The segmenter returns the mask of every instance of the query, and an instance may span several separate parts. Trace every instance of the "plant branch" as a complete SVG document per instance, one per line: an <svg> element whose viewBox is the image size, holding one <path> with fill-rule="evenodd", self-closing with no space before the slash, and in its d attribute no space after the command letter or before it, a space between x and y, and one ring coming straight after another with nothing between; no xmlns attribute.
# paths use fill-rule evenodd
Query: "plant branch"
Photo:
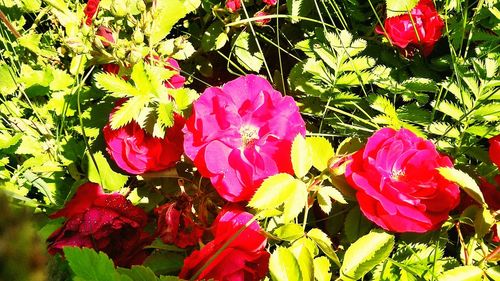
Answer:
<svg viewBox="0 0 500 281"><path fill-rule="evenodd" d="M6 26L13 35L17 38L21 37L21 35L14 27L3 12L3 11L0 10L0 18L1 20Z"/></svg>

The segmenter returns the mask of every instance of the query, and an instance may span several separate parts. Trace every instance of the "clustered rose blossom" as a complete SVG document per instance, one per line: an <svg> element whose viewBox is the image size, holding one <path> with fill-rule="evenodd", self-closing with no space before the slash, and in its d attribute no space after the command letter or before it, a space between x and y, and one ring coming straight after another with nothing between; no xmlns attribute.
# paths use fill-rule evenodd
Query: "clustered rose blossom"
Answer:
<svg viewBox="0 0 500 281"><path fill-rule="evenodd" d="M228 10L233 13L237 11L241 8L241 0L226 0L226 5L225 5Z"/></svg>
<svg viewBox="0 0 500 281"><path fill-rule="evenodd" d="M365 147L352 155L351 162L347 164L345 175L348 182L356 191L356 197L363 214L370 220L386 230L396 232L414 232L421 233L437 229L448 217L448 213L459 204L460 194L458 186L441 176L436 168L443 167L453 167L452 161L447 157L439 154L432 142L418 137L413 133L406 129L395 130L391 128L383 128L372 135L368 140Z"/></svg>
<svg viewBox="0 0 500 281"><path fill-rule="evenodd" d="M193 221L191 208L192 204L189 196L183 193L180 197L173 201L160 206L155 209L155 213L158 217L157 226L157 231L158 235L165 244L174 244L181 248L185 248L188 246L193 246L197 244L203 234L204 229Z"/></svg>
<svg viewBox="0 0 500 281"><path fill-rule="evenodd" d="M267 273L270 254L265 250L266 238L261 232L262 231L258 223L254 221L244 230L212 261L208 265L196 278L196 280L241 281L250 281L263 279ZM241 207L237 206L226 206L219 214L213 225L214 240L205 245L201 250L196 250L184 260L184 265L179 275L180 278L187 279L193 278L196 273L205 265L226 242L251 220L253 216L249 213L243 211Z"/></svg>
<svg viewBox="0 0 500 281"><path fill-rule="evenodd" d="M92 20L98 9L98 6L100 2L100 0L88 0L87 4L84 10L84 14L86 15L86 23L89 27L92 23Z"/></svg>
<svg viewBox="0 0 500 281"><path fill-rule="evenodd" d="M62 248L66 246L86 247L105 252L114 262L118 266L126 267L142 263L148 254L143 248L151 242L151 236L143 230L148 220L146 213L140 208L133 205L121 194L106 194L98 184L92 183L86 183L79 187L74 197L63 208L49 216L53 218L65 217L66 221L63 226L56 230L48 239L48 250L50 254L62 253Z"/></svg>
<svg viewBox="0 0 500 281"><path fill-rule="evenodd" d="M492 162L500 169L500 135L498 135L494 137L489 139L489 146L490 144L489 151L489 155Z"/></svg>
<svg viewBox="0 0 500 281"><path fill-rule="evenodd" d="M384 27L387 35L380 26L376 27L375 31L380 34L387 36L393 45L397 46L403 55L411 58L416 50L421 50L424 56L428 56L432 51L435 44L442 35L442 30L444 26L444 22L436 10L432 0L420 0L418 4L410 11L410 16L408 13L393 17L387 18L384 23Z"/></svg>
<svg viewBox="0 0 500 281"><path fill-rule="evenodd" d="M103 129L104 138L107 146L107 150L111 157L120 168L131 174L142 174L148 172L162 171L175 165L176 162L180 160L183 150L182 146L183 140L183 136L182 129L184 125L184 118L176 113L174 115L174 125L166 130L164 138L158 138L154 137L141 128L137 122L133 121L118 129L112 130L109 122ZM121 100L110 115L110 119L113 114L119 107L124 100Z"/></svg>
<svg viewBox="0 0 500 281"><path fill-rule="evenodd" d="M272 175L283 172L293 174L290 155L292 140L299 134L305 135L305 124L292 97L283 97L280 92L274 90L267 80L255 75L247 75L229 82L221 87L211 87L206 89L201 96L193 105L193 112L186 122L184 141L184 147L186 155L193 160L195 165L204 177L208 177L221 196L227 200L233 202L249 200L263 180Z"/></svg>

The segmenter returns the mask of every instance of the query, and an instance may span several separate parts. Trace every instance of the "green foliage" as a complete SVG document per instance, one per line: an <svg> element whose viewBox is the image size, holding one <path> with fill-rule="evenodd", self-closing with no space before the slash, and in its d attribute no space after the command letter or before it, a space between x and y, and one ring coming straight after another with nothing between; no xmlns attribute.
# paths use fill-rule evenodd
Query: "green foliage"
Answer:
<svg viewBox="0 0 500 281"><path fill-rule="evenodd" d="M88 166L89 168L88 173L88 177L89 181L100 184L104 189L111 191L116 191L120 189L124 186L128 179L128 177L112 170L107 160L100 151L93 154L93 157L88 157ZM93 163L95 159L95 164Z"/></svg>
<svg viewBox="0 0 500 281"><path fill-rule="evenodd" d="M72 247L63 248L65 257L68 262L71 269L75 275L75 280L88 281L117 281L122 280L119 275L115 270L113 262L105 253L101 252L97 253L93 249Z"/></svg>
<svg viewBox="0 0 500 281"><path fill-rule="evenodd" d="M441 175L448 180L456 183L472 198L482 205L486 204L484 197L479 187L473 178L464 172L461 171L454 168L446 167L438 168Z"/></svg>
<svg viewBox="0 0 500 281"><path fill-rule="evenodd" d="M263 65L264 61L263 54L259 50L255 40L248 32L242 31L236 38L233 44L234 54L237 60L246 70L250 71L259 72Z"/></svg>
<svg viewBox="0 0 500 281"><path fill-rule="evenodd" d="M269 262L269 269L272 280L279 281L302 280L302 277L299 265L296 258L288 248L278 247L271 255Z"/></svg>
<svg viewBox="0 0 500 281"><path fill-rule="evenodd" d="M334 150L331 144L326 138L322 137L306 137L306 141L309 147L309 149L312 155L312 159L313 163L312 164L317 170L321 171L325 170L328 166L328 162L334 155Z"/></svg>
<svg viewBox="0 0 500 281"><path fill-rule="evenodd" d="M483 280L483 272L479 267L475 266L460 266L447 271L442 274L438 279L440 281L478 281Z"/></svg>
<svg viewBox="0 0 500 281"><path fill-rule="evenodd" d="M298 178L302 178L306 175L313 164L313 157L311 149L306 140L302 135L298 134L295 138L292 144L291 153L291 160L292 164L295 174Z"/></svg>
<svg viewBox="0 0 500 281"><path fill-rule="evenodd" d="M386 0L386 4L387 16L388 18L400 15L409 13L417 4L420 1L416 0Z"/></svg>

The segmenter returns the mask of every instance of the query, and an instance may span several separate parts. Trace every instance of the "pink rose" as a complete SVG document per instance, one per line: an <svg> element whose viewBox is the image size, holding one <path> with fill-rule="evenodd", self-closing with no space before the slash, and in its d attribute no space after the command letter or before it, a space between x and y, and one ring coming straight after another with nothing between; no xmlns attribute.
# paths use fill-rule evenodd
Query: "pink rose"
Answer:
<svg viewBox="0 0 500 281"><path fill-rule="evenodd" d="M88 0L87 4L84 10L84 13L86 17L86 19L85 23L89 26L92 24L92 20L94 16L97 12L99 3L100 3L100 0Z"/></svg>
<svg viewBox="0 0 500 281"><path fill-rule="evenodd" d="M109 122L103 129L104 138L107 146L107 150L111 157L120 168L131 174L142 174L148 172L161 171L171 167L179 160L183 152L183 136L182 129L184 125L184 120L182 116L174 113L174 125L166 130L164 138L156 138L149 134L134 121L116 130L111 129ZM111 117L124 100L121 100L110 115Z"/></svg>
<svg viewBox="0 0 500 281"><path fill-rule="evenodd" d="M193 221L191 208L192 208L191 200L187 195L183 194L173 202L167 203L155 209L155 213L158 217L157 230L159 236L165 244L174 244L181 248L185 248L188 246L192 246L197 244L203 234L204 229Z"/></svg>
<svg viewBox="0 0 500 281"><path fill-rule="evenodd" d="M432 0L422 0L410 11L411 17L408 13L394 17L387 18L383 24L389 40L400 49L401 53L407 57L412 57L415 51L421 49L423 56L428 56L432 51L435 44L442 35L442 30L444 26L444 22L436 11L434 4ZM386 35L381 27L377 26L375 30L378 34Z"/></svg>
<svg viewBox="0 0 500 281"><path fill-rule="evenodd" d="M277 0L263 0L264 3L270 6L273 6L277 4Z"/></svg>
<svg viewBox="0 0 500 281"><path fill-rule="evenodd" d="M74 197L66 204L64 208L52 214L51 218L65 217L67 219L62 227L56 230L48 239L48 250L50 254L62 253L62 248L66 246L86 247L105 252L114 262L118 266L127 267L137 264L141 264L148 254L142 249L152 241L151 236L143 231L148 219L146 213L140 208L133 205L121 194L106 194L98 184L92 183L86 183L79 187Z"/></svg>
<svg viewBox="0 0 500 281"><path fill-rule="evenodd" d="M270 254L265 250L266 238L261 232L262 231L258 223L254 221L244 230L197 276L195 280L208 280L210 279L222 281L242 281L246 280L250 281L263 279L266 275L268 271L268 265ZM241 207L237 206L226 206L217 217L213 225L214 232L214 240L205 245L201 250L196 250L184 260L184 265L179 275L180 278L187 279L192 278L225 243L252 219L253 216L249 213L243 211Z"/></svg>
<svg viewBox="0 0 500 281"><path fill-rule="evenodd" d="M183 87L184 84L186 80L183 76L179 74L180 72L180 67L178 63L175 59L171 58L166 59L167 64L165 68L178 72L171 77L164 83L165 87L170 88L174 88L174 89Z"/></svg>
<svg viewBox="0 0 500 281"><path fill-rule="evenodd" d="M226 0L226 7L232 14L241 8L241 0Z"/></svg>
<svg viewBox="0 0 500 281"><path fill-rule="evenodd" d="M272 20L269 18L265 18L267 19L259 19L255 21L257 25L264 26L262 25L266 25ZM269 14L263 11L259 11L255 13L254 16L255 17L267 16Z"/></svg>
<svg viewBox="0 0 500 281"><path fill-rule="evenodd" d="M494 137L489 139L489 145L490 143L489 151L489 155L492 162L500 169L500 135L498 135Z"/></svg>
<svg viewBox="0 0 500 281"><path fill-rule="evenodd" d="M440 167L453 167L452 161L447 157L439 154L432 142L418 137L413 133L406 129L395 130L391 128L383 128L372 135L368 140L364 148L353 154L347 166L345 175L349 184L357 190L356 196L363 214L370 220L386 230L396 232L416 232L421 233L437 229L448 217L448 213L459 204L460 194L458 186L442 177L436 169Z"/></svg>
<svg viewBox="0 0 500 281"><path fill-rule="evenodd" d="M290 156L291 144L297 134L305 135L305 124L292 97L288 96L283 97L280 92L274 90L267 80L255 75L247 75L229 82L221 87L213 87L207 88L198 100L194 102L192 116L186 121L184 147L186 155L191 159L204 177L208 177L221 196L227 200L233 202L249 200L265 178L280 172L293 173Z"/></svg>

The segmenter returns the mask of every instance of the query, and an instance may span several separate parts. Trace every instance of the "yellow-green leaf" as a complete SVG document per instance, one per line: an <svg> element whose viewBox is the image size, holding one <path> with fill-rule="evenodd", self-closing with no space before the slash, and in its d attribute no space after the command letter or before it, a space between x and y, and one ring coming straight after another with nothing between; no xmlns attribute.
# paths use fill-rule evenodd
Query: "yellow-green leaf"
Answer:
<svg viewBox="0 0 500 281"><path fill-rule="evenodd" d="M269 261L269 269L272 280L279 281L291 281L295 280L299 281L302 280L301 272L298 263L296 259L292 253L288 248L281 247L277 247L275 251L272 254Z"/></svg>
<svg viewBox="0 0 500 281"><path fill-rule="evenodd" d="M325 170L328 166L328 162L330 158L334 156L334 150L331 144L326 138L322 137L306 137L306 141L309 146L312 156L313 166L320 171Z"/></svg>
<svg viewBox="0 0 500 281"><path fill-rule="evenodd" d="M304 177L312 166L313 160L312 154L309 146L305 139L302 135L298 134L295 138L292 144L291 153L291 158L294 171L296 176L300 178Z"/></svg>
<svg viewBox="0 0 500 281"><path fill-rule="evenodd" d="M317 245L323 252L327 256L336 264L340 267L340 263L339 259L332 246L332 243L330 239L324 232L317 228L313 228L307 233L307 237L308 237L314 241Z"/></svg>
<svg viewBox="0 0 500 281"><path fill-rule="evenodd" d="M307 202L308 198L308 193L306 184L300 180L294 179L293 184L293 189L291 189L287 199L284 202L284 207L283 218L286 223L296 218L301 212L304 208Z"/></svg>
<svg viewBox="0 0 500 281"><path fill-rule="evenodd" d="M482 275L483 277L483 271L479 267L469 265L471 266L460 266L444 272L441 276L438 277L438 281L479 281L483 280Z"/></svg>
<svg viewBox="0 0 500 281"><path fill-rule="evenodd" d="M248 205L251 207L258 209L269 209L274 208L280 205L287 200L296 188L295 178L288 174L284 173L281 173L270 177L265 180L258 189L250 201Z"/></svg>
<svg viewBox="0 0 500 281"><path fill-rule="evenodd" d="M466 173L451 167L442 167L437 169L443 177L450 181L454 182L460 186L468 195L480 204L485 205L485 200L483 195L480 189L475 180Z"/></svg>

